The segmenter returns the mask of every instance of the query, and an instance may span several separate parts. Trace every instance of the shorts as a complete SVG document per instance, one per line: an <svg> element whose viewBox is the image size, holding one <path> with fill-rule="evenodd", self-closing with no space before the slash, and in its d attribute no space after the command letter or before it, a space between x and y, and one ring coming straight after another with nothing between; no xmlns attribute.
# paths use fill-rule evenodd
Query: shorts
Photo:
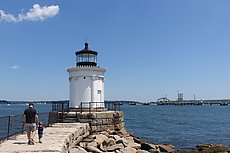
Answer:
<svg viewBox="0 0 230 153"><path fill-rule="evenodd" d="M43 135L44 134L38 134L39 139L41 139Z"/></svg>
<svg viewBox="0 0 230 153"><path fill-rule="evenodd" d="M36 123L26 123L26 132L30 133L28 132L34 132L36 129Z"/></svg>

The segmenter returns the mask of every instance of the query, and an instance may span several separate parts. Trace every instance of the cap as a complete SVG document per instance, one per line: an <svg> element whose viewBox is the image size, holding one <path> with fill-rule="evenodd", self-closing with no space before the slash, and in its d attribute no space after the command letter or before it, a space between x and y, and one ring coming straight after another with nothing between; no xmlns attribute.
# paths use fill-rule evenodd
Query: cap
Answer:
<svg viewBox="0 0 230 153"><path fill-rule="evenodd" d="M35 106L33 105L35 104L31 103L30 102L29 107L33 108Z"/></svg>

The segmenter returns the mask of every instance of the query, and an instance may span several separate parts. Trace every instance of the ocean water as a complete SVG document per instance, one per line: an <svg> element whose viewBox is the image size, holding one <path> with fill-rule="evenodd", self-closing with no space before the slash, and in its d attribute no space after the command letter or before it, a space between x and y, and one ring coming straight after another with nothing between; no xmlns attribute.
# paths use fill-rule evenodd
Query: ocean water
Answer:
<svg viewBox="0 0 230 153"><path fill-rule="evenodd" d="M3 116L7 116L11 115L11 116L15 115L19 115L23 114L25 109L28 108L28 103L24 103L26 104L0 104L0 117ZM35 104L35 107L38 113L50 112L52 109L52 104L46 103L48 104L44 104L40 103L42 104L38 103L40 104Z"/></svg>
<svg viewBox="0 0 230 153"><path fill-rule="evenodd" d="M230 106L209 105L197 106L168 106L146 105L132 106L134 105L124 105L122 108L125 113L125 124L126 130L133 133L137 136L146 141L154 143L168 143L172 144L178 148L192 148L199 144L213 143L217 144L224 144L230 147Z"/></svg>
<svg viewBox="0 0 230 153"><path fill-rule="evenodd" d="M219 144L224 144L230 147L230 106L209 105L197 106L168 106L146 105L122 105L121 108L125 115L125 126L126 130L135 134L135 135L148 142L155 143L168 143L172 144L178 148L189 148L194 147L198 144L212 143ZM23 114L24 109L28 107L27 105L23 104L14 104L8 105L4 104L0 104L0 116L16 115ZM51 104L36 104L35 107L39 113L51 111ZM1 130L4 127L0 127Z"/></svg>

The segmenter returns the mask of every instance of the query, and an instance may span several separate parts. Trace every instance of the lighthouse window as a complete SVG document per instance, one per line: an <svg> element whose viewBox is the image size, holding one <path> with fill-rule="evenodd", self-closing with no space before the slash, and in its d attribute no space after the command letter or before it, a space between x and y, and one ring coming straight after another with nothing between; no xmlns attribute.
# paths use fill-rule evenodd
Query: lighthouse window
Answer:
<svg viewBox="0 0 230 153"><path fill-rule="evenodd" d="M81 55L83 54L79 55L78 54L77 61L78 62L88 62L88 55L87 54Z"/></svg>
<svg viewBox="0 0 230 153"><path fill-rule="evenodd" d="M77 62L82 62L83 55L82 57L82 55L78 55L77 58Z"/></svg>
<svg viewBox="0 0 230 153"><path fill-rule="evenodd" d="M101 94L101 90L97 90L97 93L100 94Z"/></svg>
<svg viewBox="0 0 230 153"><path fill-rule="evenodd" d="M83 55L82 61L84 62L88 62L88 54L84 54L86 55Z"/></svg>
<svg viewBox="0 0 230 153"><path fill-rule="evenodd" d="M91 62L95 62L96 64L96 56L93 54L89 54L89 61Z"/></svg>
<svg viewBox="0 0 230 153"><path fill-rule="evenodd" d="M77 62L92 62L96 63L97 61L96 55L92 54L79 54L77 57Z"/></svg>

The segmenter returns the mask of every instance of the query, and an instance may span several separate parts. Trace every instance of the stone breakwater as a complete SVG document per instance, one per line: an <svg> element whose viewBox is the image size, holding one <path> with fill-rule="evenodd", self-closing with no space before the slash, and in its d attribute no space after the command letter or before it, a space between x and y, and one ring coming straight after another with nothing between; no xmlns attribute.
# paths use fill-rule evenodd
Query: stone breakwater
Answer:
<svg viewBox="0 0 230 153"><path fill-rule="evenodd" d="M99 153L153 153L170 152L174 152L174 146L172 145L168 145L160 144L156 145L148 143L142 141L136 137L129 133L127 133L124 129L120 131L114 131L110 130L99 132L100 133L90 135L84 139L78 144L73 148L70 151L70 153Z"/></svg>
<svg viewBox="0 0 230 153"><path fill-rule="evenodd" d="M95 133L88 136L78 143L74 144L78 144L72 148L71 147L70 153L228 153L229 151L228 147L225 146L220 144L221 145L215 144L201 144L196 146L196 148L177 150L175 148L172 144L154 144L145 142L141 140L137 137L132 134L127 132L124 129L119 131L109 130L103 131L96 134Z"/></svg>

